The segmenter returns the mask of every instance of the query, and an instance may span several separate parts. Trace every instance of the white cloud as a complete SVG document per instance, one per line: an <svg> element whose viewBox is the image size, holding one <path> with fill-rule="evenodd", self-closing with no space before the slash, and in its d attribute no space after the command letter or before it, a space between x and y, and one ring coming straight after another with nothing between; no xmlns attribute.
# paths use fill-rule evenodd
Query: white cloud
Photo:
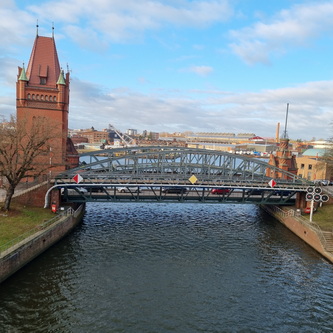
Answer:
<svg viewBox="0 0 333 333"><path fill-rule="evenodd" d="M209 66L193 66L188 69L189 71L197 74L201 76L206 76L213 72L213 68Z"/></svg>
<svg viewBox="0 0 333 333"><path fill-rule="evenodd" d="M285 52L288 47L304 45L312 40L322 32L326 32L331 33L333 26L333 1L320 2L316 2L293 6L291 9L281 11L268 22L258 22L250 27L231 31L230 36L234 41L230 44L231 50L246 62L250 64L259 62L268 64L271 54L275 53L280 54Z"/></svg>
<svg viewBox="0 0 333 333"><path fill-rule="evenodd" d="M36 20L32 16L27 13L16 8L13 1L4 0L0 4L0 18L1 16L0 25L0 55L6 53L16 54L19 50L13 45L19 45L23 46L30 42L25 38L28 34L33 34L34 25L36 24ZM30 30L25 27L31 26Z"/></svg>
<svg viewBox="0 0 333 333"><path fill-rule="evenodd" d="M283 129L286 112L286 104L290 103L289 109L288 132L291 138L311 139L314 135L318 138L328 138L332 136L330 123L333 119L333 81L313 82L293 87L249 93L237 93L221 91L183 91L181 95L178 91L173 91L145 94L134 92L126 88L114 89L107 93L104 92L102 87L82 82L73 78L71 101L70 120L75 126L86 127L105 128L110 123L122 130L129 128L135 128L141 131L145 129L156 131L183 131L187 130L198 131L231 132L250 132L261 136L274 137L278 121ZM88 106L85 101L89 101Z"/></svg>
<svg viewBox="0 0 333 333"><path fill-rule="evenodd" d="M64 29L70 34L73 39L78 41L83 39L76 37L88 33L88 36L97 35L101 37L105 41L123 41L127 39L135 39L143 32L149 29L157 29L171 24L181 26L199 27L226 20L231 17L232 11L226 0L190 1L185 0L167 2L159 0L152 1L144 0L94 0L93 6L91 0L62 0L58 1L45 1L42 5L38 6L33 5L28 7L30 11L39 17L45 17L52 18L57 22L62 22L70 27ZM99 42L97 37L95 43Z"/></svg>

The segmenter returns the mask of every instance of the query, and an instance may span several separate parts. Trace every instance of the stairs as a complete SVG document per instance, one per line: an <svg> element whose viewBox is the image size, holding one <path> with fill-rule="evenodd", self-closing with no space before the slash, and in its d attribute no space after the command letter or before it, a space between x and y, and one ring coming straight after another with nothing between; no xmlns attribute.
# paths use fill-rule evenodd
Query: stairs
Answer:
<svg viewBox="0 0 333 333"><path fill-rule="evenodd" d="M326 251L331 252L333 253L333 233L331 232L323 231L322 233L324 238L325 238L326 243L325 246L324 245Z"/></svg>

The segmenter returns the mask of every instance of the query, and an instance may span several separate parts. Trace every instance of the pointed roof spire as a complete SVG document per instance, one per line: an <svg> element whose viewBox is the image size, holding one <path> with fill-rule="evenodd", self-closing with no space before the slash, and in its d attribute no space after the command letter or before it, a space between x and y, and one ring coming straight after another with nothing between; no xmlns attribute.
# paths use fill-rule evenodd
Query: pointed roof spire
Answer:
<svg viewBox="0 0 333 333"><path fill-rule="evenodd" d="M52 37L36 36L35 40L28 65L26 71L29 81L32 86L36 86L40 85L40 77L47 77L46 86L55 87L61 71L55 43L55 41Z"/></svg>
<svg viewBox="0 0 333 333"><path fill-rule="evenodd" d="M54 22L52 22L52 38L54 38Z"/></svg>
<svg viewBox="0 0 333 333"><path fill-rule="evenodd" d="M25 67L24 66L24 62L23 65L20 75L20 76L18 80L23 81L29 81L26 75Z"/></svg>
<svg viewBox="0 0 333 333"><path fill-rule="evenodd" d="M64 72L65 71L61 70L57 83L59 85L66 85L65 79L64 76Z"/></svg>
<svg viewBox="0 0 333 333"><path fill-rule="evenodd" d="M38 31L39 25L38 24L38 20L37 18L36 31L36 36L38 36Z"/></svg>

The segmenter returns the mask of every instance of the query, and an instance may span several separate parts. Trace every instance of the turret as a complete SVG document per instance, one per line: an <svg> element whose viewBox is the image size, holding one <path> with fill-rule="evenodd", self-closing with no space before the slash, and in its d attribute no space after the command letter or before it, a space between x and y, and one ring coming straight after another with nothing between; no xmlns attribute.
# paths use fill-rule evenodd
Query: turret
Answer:
<svg viewBox="0 0 333 333"><path fill-rule="evenodd" d="M17 97L17 102L20 106L24 106L25 105L26 97L26 87L29 80L28 80L25 69L24 65L23 63L23 67L18 67L18 77L17 88L18 92Z"/></svg>

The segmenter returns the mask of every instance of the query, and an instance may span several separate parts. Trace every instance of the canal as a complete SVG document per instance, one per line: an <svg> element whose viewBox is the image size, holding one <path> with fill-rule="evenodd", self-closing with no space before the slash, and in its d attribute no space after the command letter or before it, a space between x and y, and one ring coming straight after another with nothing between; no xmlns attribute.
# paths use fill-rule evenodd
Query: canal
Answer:
<svg viewBox="0 0 333 333"><path fill-rule="evenodd" d="M168 332L289 332L333 332L333 266L278 222L254 205L192 204L97 203L88 205L83 223L74 232L6 281L0 285L0 332L99 332L161 333Z"/></svg>

